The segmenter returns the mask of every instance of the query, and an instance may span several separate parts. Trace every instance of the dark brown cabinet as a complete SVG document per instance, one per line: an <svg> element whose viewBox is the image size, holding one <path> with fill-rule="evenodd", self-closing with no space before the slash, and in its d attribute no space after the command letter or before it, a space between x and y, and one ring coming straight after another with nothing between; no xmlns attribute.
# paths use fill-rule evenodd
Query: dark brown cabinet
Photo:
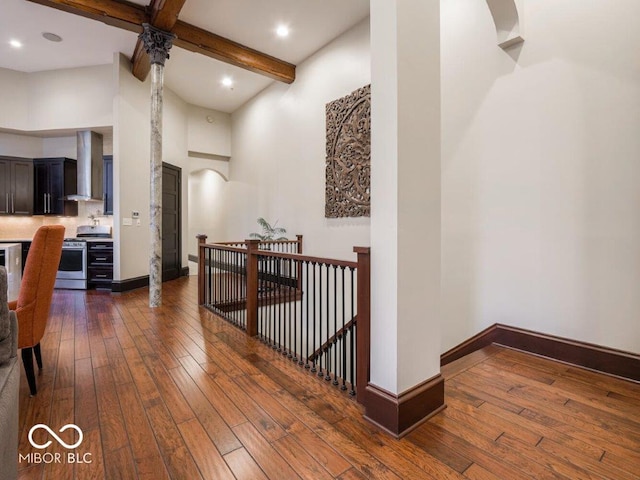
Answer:
<svg viewBox="0 0 640 480"><path fill-rule="evenodd" d="M108 155L103 157L103 183L104 205L104 215L113 215L113 155Z"/></svg>
<svg viewBox="0 0 640 480"><path fill-rule="evenodd" d="M65 200L66 195L73 195L77 193L77 161L66 158L43 158L33 160L34 174L33 203L33 214L38 215L53 215L78 216L78 202Z"/></svg>
<svg viewBox="0 0 640 480"><path fill-rule="evenodd" d="M90 241L87 248L88 262L88 288L111 289L113 278L113 242L99 241Z"/></svg>
<svg viewBox="0 0 640 480"><path fill-rule="evenodd" d="M33 210L33 162L29 159L14 157L0 157L0 214L9 215L31 215Z"/></svg>

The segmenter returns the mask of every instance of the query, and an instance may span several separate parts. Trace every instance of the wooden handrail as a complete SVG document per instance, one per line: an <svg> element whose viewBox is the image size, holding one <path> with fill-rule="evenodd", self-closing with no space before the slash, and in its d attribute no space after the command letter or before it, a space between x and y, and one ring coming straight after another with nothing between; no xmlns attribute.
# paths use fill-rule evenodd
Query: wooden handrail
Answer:
<svg viewBox="0 0 640 480"><path fill-rule="evenodd" d="M358 262L349 261L334 259L302 255L303 254L298 254L274 252L259 250L256 254L263 257L267 257L296 260L302 262L306 261L312 263L331 265L344 267L357 268L358 266Z"/></svg>
<svg viewBox="0 0 640 480"><path fill-rule="evenodd" d="M314 360L319 356L321 352L326 351L330 348L334 342L335 338L342 338L345 331L351 329L353 325L357 325L357 315L356 315L322 345L307 358L310 362Z"/></svg>
<svg viewBox="0 0 640 480"><path fill-rule="evenodd" d="M213 244L204 244L200 245L206 248L214 249L232 252L244 253L248 252L246 248L231 247L224 244L221 244L215 243Z"/></svg>

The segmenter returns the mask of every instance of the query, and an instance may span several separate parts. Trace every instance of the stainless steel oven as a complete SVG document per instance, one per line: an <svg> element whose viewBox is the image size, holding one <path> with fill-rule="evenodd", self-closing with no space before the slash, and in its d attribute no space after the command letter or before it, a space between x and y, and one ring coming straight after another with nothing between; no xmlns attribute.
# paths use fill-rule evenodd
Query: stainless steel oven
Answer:
<svg viewBox="0 0 640 480"><path fill-rule="evenodd" d="M55 288L78 289L87 289L87 245L85 241L74 239L69 240L65 240L63 244L61 258L56 277Z"/></svg>
<svg viewBox="0 0 640 480"><path fill-rule="evenodd" d="M111 238L111 227L98 225L81 225L77 227L76 238L71 238L65 239L63 243L61 259L56 277L55 288L70 289L87 289L88 269L87 243L86 238Z"/></svg>

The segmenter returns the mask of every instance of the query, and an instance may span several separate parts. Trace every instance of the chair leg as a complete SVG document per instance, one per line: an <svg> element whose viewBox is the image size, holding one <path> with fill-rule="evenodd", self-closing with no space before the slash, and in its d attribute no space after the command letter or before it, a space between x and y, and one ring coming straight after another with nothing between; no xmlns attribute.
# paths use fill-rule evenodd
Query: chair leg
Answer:
<svg viewBox="0 0 640 480"><path fill-rule="evenodd" d="M39 371L39 373L41 373L42 367L42 358L41 353L40 342L33 347L33 351L35 356Z"/></svg>
<svg viewBox="0 0 640 480"><path fill-rule="evenodd" d="M32 347L26 347L28 348L23 348L21 352L23 364L30 390L31 396L33 396L37 393L35 376L33 364L33 356Z"/></svg>

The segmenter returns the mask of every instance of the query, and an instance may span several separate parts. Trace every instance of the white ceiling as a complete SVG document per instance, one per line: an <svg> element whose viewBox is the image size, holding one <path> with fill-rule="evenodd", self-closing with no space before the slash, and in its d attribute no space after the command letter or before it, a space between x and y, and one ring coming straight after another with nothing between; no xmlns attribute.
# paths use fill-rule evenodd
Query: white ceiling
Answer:
<svg viewBox="0 0 640 480"><path fill-rule="evenodd" d="M294 64L299 63L336 37L369 15L369 0L187 0L180 15L181 20ZM22 0L0 0L0 68L31 72L111 63L115 51L131 57L137 38L136 34L92 20ZM165 85L189 103L231 113L273 81L268 78L173 46L165 71ZM281 39L274 34L279 23L288 25L291 32L287 39ZM42 32L52 32L64 38L62 43L53 43L42 38ZM220 82L225 75L234 79L233 89L223 87ZM13 38L23 42L23 47L17 50L8 44ZM147 5L148 0L132 0L136 4Z"/></svg>

